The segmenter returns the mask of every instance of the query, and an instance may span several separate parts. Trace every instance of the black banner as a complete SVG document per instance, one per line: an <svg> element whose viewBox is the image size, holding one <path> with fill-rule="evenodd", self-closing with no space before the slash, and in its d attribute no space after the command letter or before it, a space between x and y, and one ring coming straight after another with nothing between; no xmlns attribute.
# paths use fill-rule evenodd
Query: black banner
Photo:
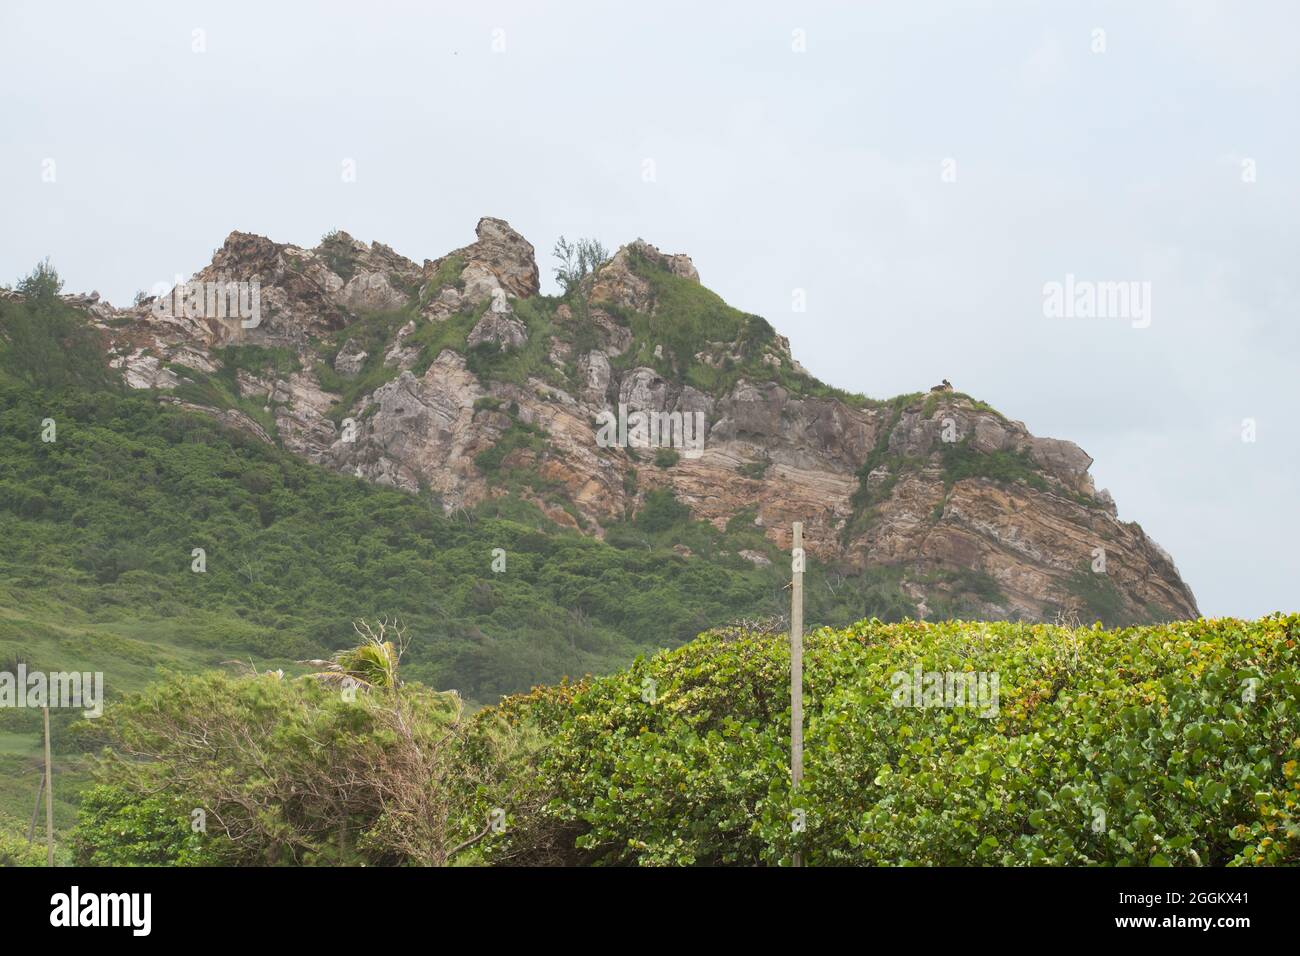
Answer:
<svg viewBox="0 0 1300 956"><path fill-rule="evenodd" d="M485 942L565 924L623 932L635 927L649 938L690 924L713 923L728 934L747 935L783 913L813 934L851 923L862 931L920 926L942 946L960 938L998 940L1002 932L1044 931L1071 940L1101 936L1185 939L1192 934L1224 941L1261 930L1276 932L1295 925L1285 908L1294 888L1289 874L1275 870L1071 869L923 869L573 870L546 872L520 869L55 869L0 870L0 888L7 939L14 941L30 934L110 938L122 943L232 943L246 940L347 943L372 940L377 931L439 932L482 927Z"/></svg>

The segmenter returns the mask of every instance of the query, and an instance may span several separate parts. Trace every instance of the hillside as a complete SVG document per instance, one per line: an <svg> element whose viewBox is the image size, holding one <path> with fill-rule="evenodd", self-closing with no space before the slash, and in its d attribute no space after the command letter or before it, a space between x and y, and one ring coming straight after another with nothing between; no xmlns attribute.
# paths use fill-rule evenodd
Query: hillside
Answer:
<svg viewBox="0 0 1300 956"><path fill-rule="evenodd" d="M1087 454L1068 441L1039 437L979 401L949 390L874 400L827 386L808 375L767 320L733 309L702 285L692 261L637 240L573 278L562 297L541 296L533 247L502 220L482 219L474 243L421 265L376 242L368 246L338 232L309 249L233 232L194 282L260 281L261 313L254 327L216 315L200 294L185 308L189 287L118 310L87 296L77 300L102 332L128 384L191 408L205 409L248 434L336 471L433 497L448 514L503 499L528 501L557 524L600 539L665 493L720 532L740 522L777 548L787 549L791 521L804 521L808 552L847 579L871 568L890 576L908 616L1045 620L1065 611L1115 624L1197 616L1196 603L1169 556L1134 523L1120 520L1111 495L1093 487ZM619 410L683 415L703 423L699 454L649 446L601 447L596 422Z"/></svg>
<svg viewBox="0 0 1300 956"><path fill-rule="evenodd" d="M504 496L448 514L430 492L408 493L332 472L213 418L124 386L104 366L103 347L80 308L47 289L42 294L0 296L0 670L102 670L111 699L141 688L165 671L195 672L238 660L299 673L294 662L351 643L355 618L399 617L412 629L407 674L432 686L457 689L472 705L569 676L612 672L640 654L680 644L708 626L742 617L779 614L785 606L781 557L758 531L739 522L721 530L697 521L667 496L647 496L636 518L610 524L601 540L557 525L527 500ZM3 708L0 714L0 817L24 826L39 778L39 712ZM811 566L810 620L842 624L865 613L896 617L908 610L888 575L868 575L827 588L824 567ZM82 763L70 751L61 758L58 823L71 824ZM56 746L61 749L74 714L54 714ZM194 548L204 550L204 573L193 571ZM494 572L494 548L504 549L505 564ZM741 551L767 556L770 564L754 564ZM56 424L48 442L41 440L47 419Z"/></svg>
<svg viewBox="0 0 1300 956"><path fill-rule="evenodd" d="M262 324L158 314L156 300L117 310L93 295L60 295L57 275L45 265L0 298L0 667L103 670L110 698L141 688L164 671L195 672L239 661L298 674L295 662L351 643L355 618L400 617L414 636L404 667L410 679L458 692L472 706L567 677L606 673L728 621L780 617L788 608L788 521L806 521L810 547L806 616L810 625L842 626L862 618L1077 616L1110 624L1196 614L1194 601L1166 556L1090 485L1085 455L1069 443L1037 438L977 401L951 392L874 401L832 389L806 375L765 320L735 311L701 286L689 260L633 242L557 298L538 295L533 249L502 222L484 219L477 243L423 266L336 233L310 251L234 233L201 277L257 276L262 283ZM663 448L601 447L594 439L599 411L616 407L701 412L708 426L700 456ZM0 817L22 822L39 778L35 714L0 712ZM58 804L60 827L72 822L82 760L69 750ZM1096 547L1108 554L1105 574L1086 571ZM72 718L56 714L57 741Z"/></svg>

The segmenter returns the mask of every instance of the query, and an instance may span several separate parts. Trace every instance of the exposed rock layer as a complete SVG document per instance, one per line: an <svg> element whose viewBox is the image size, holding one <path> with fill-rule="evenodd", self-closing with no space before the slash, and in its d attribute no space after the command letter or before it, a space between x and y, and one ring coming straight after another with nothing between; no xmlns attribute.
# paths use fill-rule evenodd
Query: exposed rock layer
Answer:
<svg viewBox="0 0 1300 956"><path fill-rule="evenodd" d="M792 390L788 383L807 380L782 337L774 335L763 345L757 364L769 377L743 376L710 392L689 383L661 342L644 363L628 361L635 344L629 314L667 322L645 264L681 282L699 283L698 271L685 255L667 255L640 240L623 248L563 303L551 302L543 371L513 383L475 374L476 356L533 349L534 327L519 313L520 302L541 303L533 247L502 220L481 219L475 243L420 266L378 243L367 246L340 232L310 250L239 232L230 235L197 281L259 280L261 319L253 328L229 319L161 315L151 300L121 311L94 300L80 301L112 341L112 360L133 388L174 389L190 370L209 374L220 368L225 346L259 346L295 356L295 371L239 371L240 400L259 404L275 429L236 408L215 409L226 421L323 465L385 485L437 493L447 509L470 507L506 490L475 461L513 429L545 436L540 449L524 442L500 464L532 477L512 492L531 498L556 520L594 534L636 512L649 490L666 486L699 518L722 528L737 515L746 514L776 547L787 548L790 523L801 519L810 555L851 569L893 564L906 568L903 584L924 612L935 596L967 592L967 607L983 616L1041 618L1080 604L1080 595L1109 594L1124 618L1195 617L1196 603L1167 554L1132 523L1121 522L1109 494L1094 490L1086 453L1068 441L1040 437L963 395L944 392L891 403L854 402L823 389ZM598 415L618 408L702 417L703 452L656 464L653 449L601 447L595 439ZM701 342L694 359L708 369L727 370L746 358L746 346L739 342ZM470 331L450 347L432 347L441 324L462 322ZM397 315L379 347L362 337L362 324ZM748 550L742 557L760 566L771 558ZM976 465L954 470L957 451Z"/></svg>

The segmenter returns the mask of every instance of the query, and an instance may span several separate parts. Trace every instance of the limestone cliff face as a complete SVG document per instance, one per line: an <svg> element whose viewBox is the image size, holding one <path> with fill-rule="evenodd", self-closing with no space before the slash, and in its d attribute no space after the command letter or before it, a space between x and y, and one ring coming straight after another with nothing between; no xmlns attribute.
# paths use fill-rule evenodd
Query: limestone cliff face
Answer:
<svg viewBox="0 0 1300 956"><path fill-rule="evenodd" d="M961 612L985 617L1040 619L1071 610L1128 621L1197 616L1195 601L1169 556L1134 524L1120 521L1110 495L1093 487L1089 457L1071 442L1032 436L1024 426L959 393L931 392L879 402L840 392L812 379L791 356L788 342L761 319L738 312L704 289L688 256L665 254L640 239L626 246L563 298L541 297L533 247L506 222L481 219L475 243L421 264L337 232L309 250L232 232L197 282L260 281L260 316L256 324L202 314L168 315L149 299L123 311L88 301L87 309L112 343L112 358L132 387L158 389L163 399L208 409L233 425L332 469L398 488L435 493L448 511L510 494L532 501L556 522L596 535L634 515L655 489L667 489L697 517L722 529L735 518L762 528L773 547L787 548L790 523L801 519L811 557L845 571L892 567L921 615ZM602 413L618 414L653 412L703 422L702 448L622 447L597 441ZM745 554L759 564L775 555Z"/></svg>

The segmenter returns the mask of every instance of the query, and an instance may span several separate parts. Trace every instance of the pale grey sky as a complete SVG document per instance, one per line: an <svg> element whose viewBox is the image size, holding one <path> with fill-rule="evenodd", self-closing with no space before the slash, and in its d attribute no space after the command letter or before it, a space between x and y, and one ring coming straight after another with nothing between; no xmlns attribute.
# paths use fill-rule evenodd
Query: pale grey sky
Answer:
<svg viewBox="0 0 1300 956"><path fill-rule="evenodd" d="M0 279L11 281L49 254L73 291L96 289L115 302L202 265L233 228L311 246L331 227L387 243L417 261L468 243L480 215L505 217L536 245L543 270L556 235L595 235L612 247L637 237L693 256L705 283L738 307L764 315L791 340L796 357L826 382L879 397L925 388L944 377L1041 434L1075 440L1097 460L1092 472L1121 508L1172 553L1207 615L1253 615L1299 607L1298 414L1292 407L1300 355L1296 312L1300 155L1296 44L1300 7L1290 2L940 3L925 0L849 3L72 3L4 1L0 17ZM1042 286L1068 274L1087 280L1151 282L1152 320L1045 318ZM1241 441L1242 419L1256 419L1257 441ZM356 182L342 182L343 160L355 161ZM792 311L794 289L805 290L807 311Z"/></svg>

